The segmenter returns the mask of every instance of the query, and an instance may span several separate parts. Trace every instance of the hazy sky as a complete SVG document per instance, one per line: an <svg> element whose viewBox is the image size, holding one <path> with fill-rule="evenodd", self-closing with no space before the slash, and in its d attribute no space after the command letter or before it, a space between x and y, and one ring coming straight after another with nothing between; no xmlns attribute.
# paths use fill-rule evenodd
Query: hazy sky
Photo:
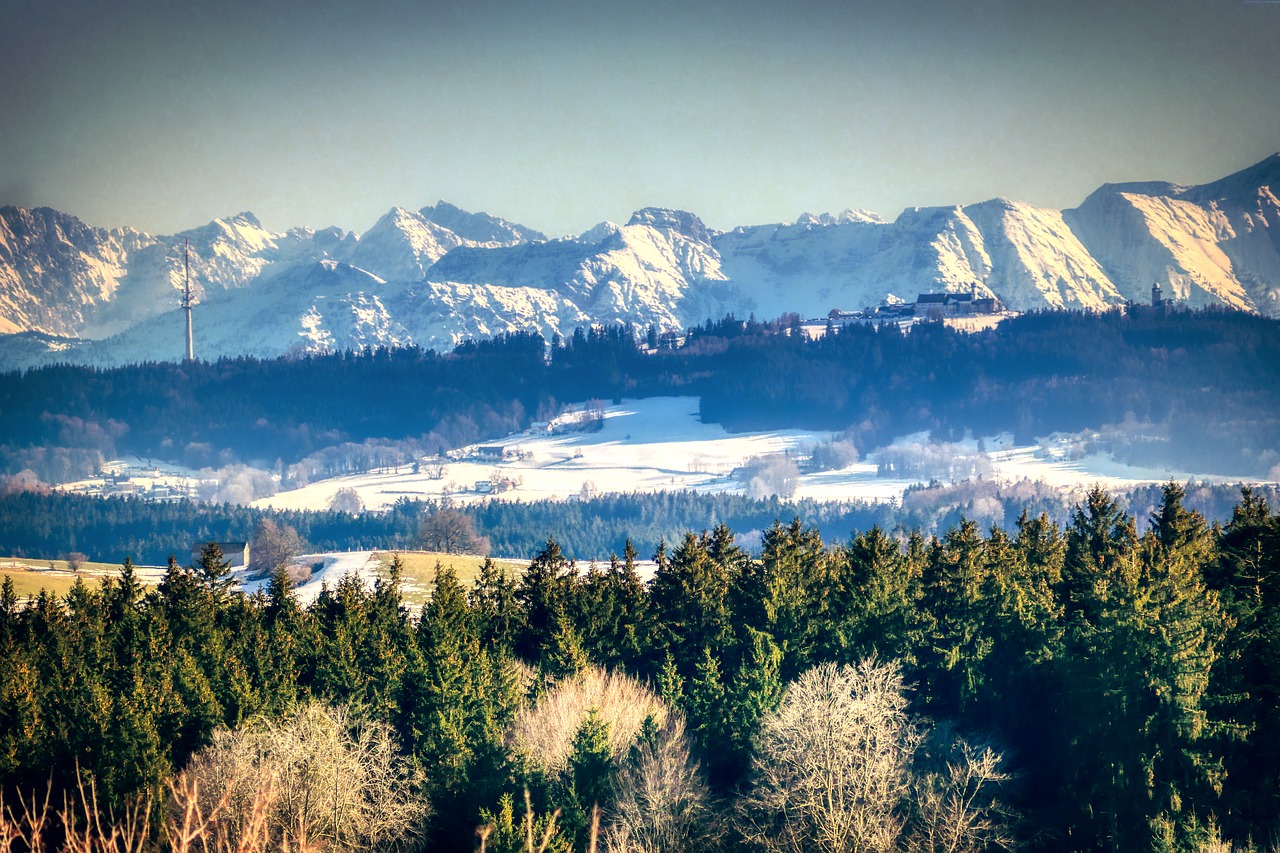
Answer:
<svg viewBox="0 0 1280 853"><path fill-rule="evenodd" d="M795 219L800 213L863 207L893 218L906 206L967 203L1002 195L1049 207L1072 207L1102 182L1156 179L1193 183L1215 179L1280 151L1280 0L942 0L797 0L710 2L546 0L542 2L259 0L0 0L0 203L53 206L100 226L128 225L166 234L248 209L271 228L335 225L362 232L391 206L420 207L444 198L466 208L499 214L555 235L582 231L601 219L625 220L638 206L690 208L715 228Z"/></svg>

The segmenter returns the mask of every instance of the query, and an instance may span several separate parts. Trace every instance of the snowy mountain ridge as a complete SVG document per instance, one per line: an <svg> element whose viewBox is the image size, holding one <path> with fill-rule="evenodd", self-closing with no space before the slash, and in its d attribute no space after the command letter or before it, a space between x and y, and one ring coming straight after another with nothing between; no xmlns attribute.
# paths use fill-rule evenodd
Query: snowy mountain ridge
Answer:
<svg viewBox="0 0 1280 853"><path fill-rule="evenodd" d="M793 311L807 317L914 297L918 292L979 289L1016 310L1056 308L1097 310L1147 298L1152 282L1193 306L1220 304L1280 317L1280 158L1279 154L1222 179L1198 186L1151 182L1102 185L1076 208L1058 212L1003 198L963 206L908 208L891 222L865 210L800 215L794 222L713 230L692 212L655 207L638 210L622 225L606 221L575 237L555 239L499 217L466 211L444 201L420 209L392 208L361 236L335 228L270 232L248 211L173 235L153 236L130 228L98 229L50 208L0 207L0 369L62 361L102 364L180 357L183 322L178 309L185 251L190 258L198 355L265 355L386 344L450 347L464 338L533 329L547 336L589 323L623 323L677 330L729 312L769 317Z"/></svg>

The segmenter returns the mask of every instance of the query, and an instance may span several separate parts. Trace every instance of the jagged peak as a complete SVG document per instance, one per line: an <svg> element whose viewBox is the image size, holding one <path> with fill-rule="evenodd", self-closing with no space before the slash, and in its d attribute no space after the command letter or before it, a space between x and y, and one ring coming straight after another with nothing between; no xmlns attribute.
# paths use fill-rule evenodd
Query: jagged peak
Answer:
<svg viewBox="0 0 1280 853"><path fill-rule="evenodd" d="M434 205L423 207L420 211L424 217L431 218L431 215L436 214L443 216L471 216L475 214L443 199L438 199ZM488 216L489 215L481 213L480 215Z"/></svg>
<svg viewBox="0 0 1280 853"><path fill-rule="evenodd" d="M480 243L512 243L547 240L546 236L539 231L484 212L470 212L444 200L438 200L435 205L424 207L418 213L427 220L452 231L465 239Z"/></svg>
<svg viewBox="0 0 1280 853"><path fill-rule="evenodd" d="M404 207L398 206L392 206L378 221L375 225L375 227L385 222L395 222L407 220L419 220L423 218L416 212Z"/></svg>
<svg viewBox="0 0 1280 853"><path fill-rule="evenodd" d="M1212 182L1188 188L1181 195L1188 198L1200 200L1213 199L1228 199L1240 201L1248 201L1254 198L1260 189L1264 187L1280 190L1280 151L1246 168Z"/></svg>
<svg viewBox="0 0 1280 853"><path fill-rule="evenodd" d="M403 233L414 232L424 229L437 234L448 231L448 229L423 217L418 211L394 205L358 238L362 241L375 234L394 231Z"/></svg>
<svg viewBox="0 0 1280 853"><path fill-rule="evenodd" d="M600 243L610 238L621 230L621 226L611 221L606 220L601 222L579 235L576 239L579 242L595 245Z"/></svg>
<svg viewBox="0 0 1280 853"><path fill-rule="evenodd" d="M274 236L264 228L253 212L243 211L233 215L215 219L206 224L181 231L160 239L176 241L189 238L193 245L203 242L212 242L220 240L242 241L246 239L251 243L269 242ZM242 233L239 229L261 232L265 236L259 237Z"/></svg>
<svg viewBox="0 0 1280 853"><path fill-rule="evenodd" d="M826 212L816 215L809 212L802 213L796 220L794 224L799 226L810 225L825 226L855 224L885 224L885 220L878 214L864 209L846 208L837 214Z"/></svg>
<svg viewBox="0 0 1280 853"><path fill-rule="evenodd" d="M34 221L38 219L48 224L59 223L67 223L72 224L78 228L95 229L73 214L66 213L51 207L45 206L29 208L13 205L0 206L0 218L10 221L19 220Z"/></svg>
<svg viewBox="0 0 1280 853"><path fill-rule="evenodd" d="M713 235L699 217L691 212L675 209L656 207L647 207L636 211L628 222L628 226L642 225L652 227L659 230L670 231L701 242L709 242Z"/></svg>
<svg viewBox="0 0 1280 853"><path fill-rule="evenodd" d="M221 220L228 224L236 224L247 225L260 230L263 230L260 222L256 216L251 211L242 211L234 215Z"/></svg>

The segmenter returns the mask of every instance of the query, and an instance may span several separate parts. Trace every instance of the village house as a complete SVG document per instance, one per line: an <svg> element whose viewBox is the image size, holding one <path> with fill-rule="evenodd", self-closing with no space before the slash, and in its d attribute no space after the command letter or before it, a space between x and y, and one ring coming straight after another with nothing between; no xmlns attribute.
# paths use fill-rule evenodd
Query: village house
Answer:
<svg viewBox="0 0 1280 853"><path fill-rule="evenodd" d="M229 541L225 542L216 542L222 552L224 559L229 561L231 569L242 568L248 565L250 556L250 547L248 542L242 541ZM193 566L199 562L201 553L208 542L201 542L193 546L191 550Z"/></svg>

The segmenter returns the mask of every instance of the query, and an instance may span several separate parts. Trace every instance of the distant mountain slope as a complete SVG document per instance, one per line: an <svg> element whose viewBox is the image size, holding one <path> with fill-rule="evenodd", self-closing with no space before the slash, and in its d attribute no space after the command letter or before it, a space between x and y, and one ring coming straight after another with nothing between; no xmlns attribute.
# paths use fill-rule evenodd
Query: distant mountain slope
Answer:
<svg viewBox="0 0 1280 853"><path fill-rule="evenodd" d="M189 241L198 355L268 354L411 342L442 348L469 337L519 329L567 333L576 325L609 322L679 329L728 312L770 317L793 311L809 317L939 290L980 290L1018 310L1061 308L1105 309L1128 300L1146 301L1153 282L1191 305L1221 304L1280 317L1280 154L1220 180L1194 187L1158 182L1103 185L1075 209L1058 212L1000 198L961 207L907 208L892 223L864 211L802 216L794 222L714 231L691 212L645 207L622 226L605 221L577 237L551 240L531 229L485 213L470 213L443 201L416 211L395 207L361 236L334 229L270 232L246 212L179 234L156 237L130 229L102 230L51 209L0 208L0 333L34 332L0 340L0 369L67 359L96 363L177 357L182 320L176 312L183 281L183 252Z"/></svg>
<svg viewBox="0 0 1280 853"><path fill-rule="evenodd" d="M1161 282L1167 294L1196 306L1219 303L1280 317L1280 153L1219 181L1187 188L1170 184L1105 184L1074 210L1064 211L1064 219L1093 256L1107 269L1121 294L1128 299L1145 300L1153 282Z"/></svg>
<svg viewBox="0 0 1280 853"><path fill-rule="evenodd" d="M78 335L115 296L127 272L128 258L153 243L152 238L131 229L106 230L90 227L76 218L48 208L28 210L9 206L0 207L0 331L11 332L31 330L56 335Z"/></svg>

